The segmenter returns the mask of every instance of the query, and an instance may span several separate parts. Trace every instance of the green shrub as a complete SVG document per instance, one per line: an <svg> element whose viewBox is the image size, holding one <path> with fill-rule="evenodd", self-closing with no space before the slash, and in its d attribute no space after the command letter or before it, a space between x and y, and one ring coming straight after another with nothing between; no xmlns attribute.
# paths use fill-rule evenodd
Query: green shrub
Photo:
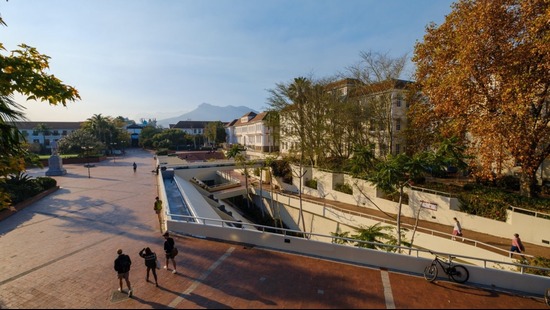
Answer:
<svg viewBox="0 0 550 310"><path fill-rule="evenodd" d="M282 160L276 160L272 162L271 166L273 173L274 176L282 178L283 182L288 184L292 184L292 170L288 161Z"/></svg>
<svg viewBox="0 0 550 310"><path fill-rule="evenodd" d="M335 186L334 190L342 192L348 194L353 194L353 190L351 186L349 184L343 183L338 183L340 184L335 184Z"/></svg>
<svg viewBox="0 0 550 310"><path fill-rule="evenodd" d="M35 180L37 183L41 185L44 190L47 190L56 186L57 186L57 181L54 179L50 177L37 177Z"/></svg>
<svg viewBox="0 0 550 310"><path fill-rule="evenodd" d="M520 189L520 180L518 177L511 175L506 175L501 177L496 180L496 186L503 189L513 191L519 191Z"/></svg>
<svg viewBox="0 0 550 310"><path fill-rule="evenodd" d="M312 179L310 180L306 180L305 182L305 186L315 189L317 189L318 184L317 180Z"/></svg>

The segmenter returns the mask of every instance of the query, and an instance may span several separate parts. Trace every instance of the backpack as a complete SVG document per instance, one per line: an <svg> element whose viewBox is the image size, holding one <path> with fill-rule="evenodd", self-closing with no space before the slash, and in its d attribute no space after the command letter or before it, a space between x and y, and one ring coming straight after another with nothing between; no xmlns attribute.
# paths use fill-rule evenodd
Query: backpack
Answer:
<svg viewBox="0 0 550 310"><path fill-rule="evenodd" d="M122 254L118 259L118 270L116 270L120 273L125 273L130 271L131 261L128 255Z"/></svg>

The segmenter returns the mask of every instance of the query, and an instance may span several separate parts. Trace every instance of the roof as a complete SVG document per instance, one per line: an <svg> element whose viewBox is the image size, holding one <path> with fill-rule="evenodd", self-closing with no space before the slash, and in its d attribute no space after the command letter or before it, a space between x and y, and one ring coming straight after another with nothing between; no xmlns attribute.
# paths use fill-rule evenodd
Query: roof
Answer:
<svg viewBox="0 0 550 310"><path fill-rule="evenodd" d="M233 124L233 126L242 126L251 124L261 122L265 119L268 113L269 112L262 112L258 114L253 113L255 112L252 112L245 114L243 117L249 115L254 115L254 117L246 122L243 122L241 121L242 117L238 119ZM252 113L254 114L249 114Z"/></svg>
<svg viewBox="0 0 550 310"><path fill-rule="evenodd" d="M85 122L56 122L44 121L40 122L40 121L36 122L30 121L28 122L14 122L15 126L20 130L34 130L38 125L43 124L48 127L48 128L53 130L58 129L80 129L82 124Z"/></svg>
<svg viewBox="0 0 550 310"><path fill-rule="evenodd" d="M178 123L174 125L170 124L170 128L186 129L191 128L197 128L197 129L201 128L205 128L209 123L213 123L215 121L179 121Z"/></svg>

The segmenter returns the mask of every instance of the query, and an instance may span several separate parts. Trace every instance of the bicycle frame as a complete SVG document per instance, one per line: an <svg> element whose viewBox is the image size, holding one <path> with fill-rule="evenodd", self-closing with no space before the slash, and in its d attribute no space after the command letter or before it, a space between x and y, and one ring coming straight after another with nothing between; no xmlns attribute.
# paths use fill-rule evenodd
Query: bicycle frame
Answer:
<svg viewBox="0 0 550 310"><path fill-rule="evenodd" d="M449 278L458 283L462 283L466 282L469 278L469 272L463 265L453 264L453 257L450 255L448 261L443 260L442 257L430 251L431 254L435 255L435 257L431 264L426 267L424 271L424 276L429 282L433 282L437 278L438 270L438 265Z"/></svg>

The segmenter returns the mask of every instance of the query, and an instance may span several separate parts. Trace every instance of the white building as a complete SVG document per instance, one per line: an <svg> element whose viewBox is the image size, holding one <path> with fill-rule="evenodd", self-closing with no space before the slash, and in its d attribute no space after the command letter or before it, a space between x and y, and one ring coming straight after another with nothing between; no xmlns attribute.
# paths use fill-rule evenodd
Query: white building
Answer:
<svg viewBox="0 0 550 310"><path fill-rule="evenodd" d="M239 144L248 149L260 152L275 152L279 149L274 136L275 128L268 126L267 120L268 112L264 112L257 114L253 112L250 112L228 124L226 131L228 134L228 144Z"/></svg>

